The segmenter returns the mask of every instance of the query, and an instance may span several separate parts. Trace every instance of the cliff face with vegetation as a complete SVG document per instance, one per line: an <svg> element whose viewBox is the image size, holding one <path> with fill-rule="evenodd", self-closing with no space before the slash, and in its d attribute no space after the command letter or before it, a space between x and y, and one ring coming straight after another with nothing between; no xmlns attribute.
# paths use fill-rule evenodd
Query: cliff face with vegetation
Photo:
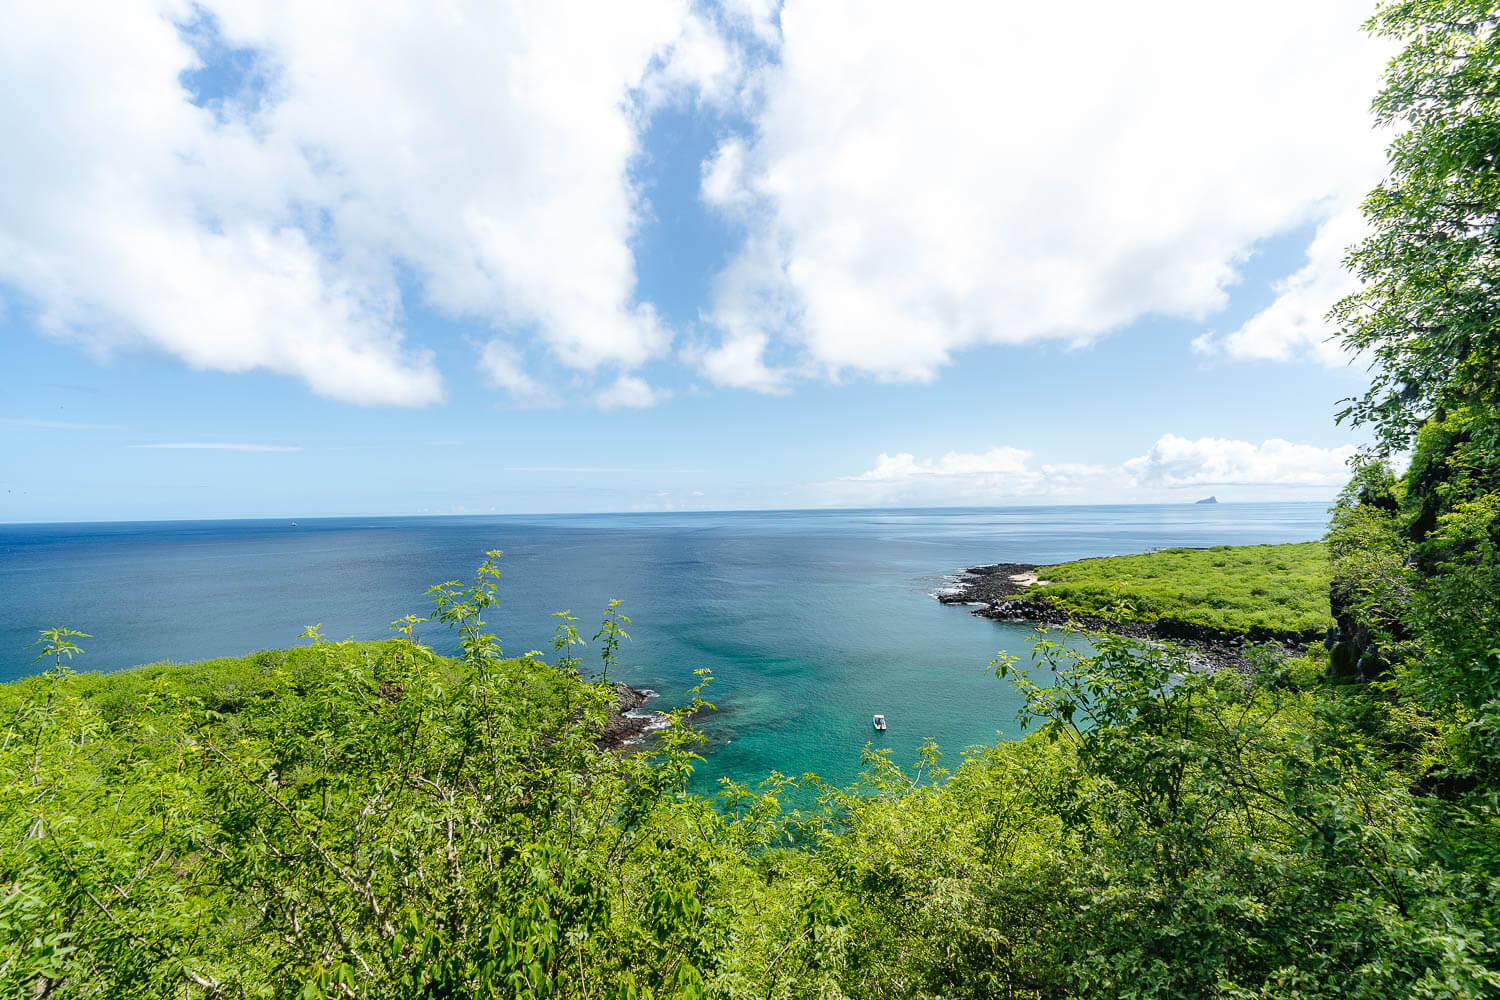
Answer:
<svg viewBox="0 0 1500 1000"><path fill-rule="evenodd" d="M1343 414L1377 438L1336 507L1328 542L1334 649L1264 664L1256 673L1184 672L1180 652L1103 635L1087 659L1042 639L1035 673L994 666L1027 694L1028 737L954 758L931 747L909 764L872 752L860 786L818 791L819 809L783 808L784 776L706 800L686 794L692 731L678 724L638 755L601 746L613 687L585 680L570 619L562 619L552 657L504 658L482 621L493 576L436 588L437 617L460 631L462 654L444 661L403 635L379 645L329 643L201 667L93 677L67 673L68 632L49 634L53 670L0 689L0 995L6 997L693 997L1488 997L1500 992L1500 325L1493 261L1500 258L1500 41L1487 4L1388 2L1373 24L1407 43L1375 105L1381 117L1408 123L1393 147L1390 178L1367 204L1374 233L1350 258L1364 288L1335 311L1345 343L1375 360L1374 386ZM597 637L607 673L623 620L611 609ZM1380 458L1406 448L1412 461L1398 476Z"/></svg>

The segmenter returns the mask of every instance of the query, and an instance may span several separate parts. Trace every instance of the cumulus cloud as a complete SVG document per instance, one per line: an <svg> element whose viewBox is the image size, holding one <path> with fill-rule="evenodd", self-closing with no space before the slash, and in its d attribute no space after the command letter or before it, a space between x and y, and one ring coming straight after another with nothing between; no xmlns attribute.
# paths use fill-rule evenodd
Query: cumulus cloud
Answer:
<svg viewBox="0 0 1500 1000"><path fill-rule="evenodd" d="M595 402L598 407L605 410L623 408L647 408L655 405L668 397L669 393L652 387L643 379L635 375L621 374L615 382L595 396Z"/></svg>
<svg viewBox="0 0 1500 1000"><path fill-rule="evenodd" d="M525 363L519 351L512 345L502 340L495 339L483 344L480 350L479 369L491 386L502 389L515 401L523 405L544 405L555 400L555 396L539 381L527 373Z"/></svg>
<svg viewBox="0 0 1500 1000"><path fill-rule="evenodd" d="M727 19L738 26L748 27L753 34L763 42L774 43L779 37L777 18L781 4L779 0L724 0L723 9Z"/></svg>
<svg viewBox="0 0 1500 1000"><path fill-rule="evenodd" d="M1233 485L1340 486L1349 478L1347 463L1356 450L1353 445L1325 448L1274 439L1267 440L1258 445L1244 441L1216 438L1185 439L1168 433L1160 438L1147 454L1125 462L1123 468L1133 483L1151 486L1179 487L1205 485Z"/></svg>
<svg viewBox="0 0 1500 1000"><path fill-rule="evenodd" d="M1144 454L1113 465L1065 462L1036 463L1033 452L1005 445L982 453L949 452L937 458L919 458L912 453L880 454L870 470L820 486L823 499L828 503L935 505L1002 503L1025 499L1055 499L1089 501L1180 499L1173 491L1191 487L1241 487L1247 497L1260 498L1289 490L1315 489L1327 494L1347 480L1346 462L1355 450L1352 445L1327 448L1272 439L1260 443L1214 438L1187 439L1166 433Z"/></svg>
<svg viewBox="0 0 1500 1000"><path fill-rule="evenodd" d="M719 341L696 357L717 382L773 390L793 376L860 374L888 380L927 380L965 346L1055 338L1080 343L1150 314L1200 318L1222 307L1240 265L1260 238L1323 218L1352 203L1380 172L1383 141L1370 129L1367 106L1387 49L1358 30L1368 11L1362 0L1219 5L1173 0L1144 8L1098 0L1057 7L936 1L922 6L864 0L788 0L781 12L778 60L759 79L762 97L750 135L729 137L704 166L702 198L747 227L744 247L718 280L709 320ZM1312 276L1288 284L1314 298L1321 286Z"/></svg>
<svg viewBox="0 0 1500 1000"><path fill-rule="evenodd" d="M1349 365L1351 355L1330 338L1333 331L1325 317L1336 301L1358 289L1358 282L1342 265L1347 249L1367 235L1369 228L1357 206L1350 205L1320 225L1307 251L1305 265L1276 285L1276 300L1233 332L1220 338L1208 332L1193 341L1194 348L1203 354L1221 354L1237 360L1312 360L1331 368Z"/></svg>
<svg viewBox="0 0 1500 1000"><path fill-rule="evenodd" d="M551 361L587 373L603 365L625 371L667 351L671 337L649 304L637 302L631 240L642 210L628 170L639 149L642 113L636 96L663 101L679 86L725 100L743 66L687 0L646 0L626 5L566 1L533 4L293 2L127 0L106 4L61 1L0 7L0 93L0 128L10 151L0 199L0 282L36 309L44 328L104 352L143 347L165 352L200 368L228 371L267 370L299 377L324 396L360 403L420 405L443 398L433 354L406 342L403 326L410 295L452 317L525 333ZM205 58L231 48L253 71L211 100L192 101Z"/></svg>
<svg viewBox="0 0 1500 1000"><path fill-rule="evenodd" d="M752 203L753 197L748 189L744 173L745 169L746 146L744 141L737 137L729 137L722 141L710 157L703 162L700 193L704 202L722 211L730 212L747 207Z"/></svg>
<svg viewBox="0 0 1500 1000"><path fill-rule="evenodd" d="M695 11L685 15L679 35L659 69L645 77L642 88L647 112L674 100L690 96L707 105L723 108L740 104L744 95L738 86L747 72L743 49L732 42L709 17Z"/></svg>
<svg viewBox="0 0 1500 1000"><path fill-rule="evenodd" d="M674 332L638 293L632 244L649 212L632 173L653 111L682 100L751 119L702 165L701 196L744 240L715 282L701 340L676 355L719 384L783 393L800 377L929 379L966 346L1055 338L1081 343L1150 313L1200 317L1221 306L1247 252L1262 237L1337 214L1379 173L1381 140L1368 129L1366 107L1385 50L1359 33L1363 0L1228 6L1166 0L1145 12L1102 0L1057 9L938 0L917 9L888 0L641 0L637 3L381 3L214 0L65 1L0 6L0 91L0 130L12 151L0 197L0 294L34 313L43 329L100 353L151 349L205 370L282 372L333 399L418 406L444 398L437 354L408 330L413 306L434 310L501 343L478 362L487 380L521 400L537 401L560 369L608 406L662 398L635 371L672 355ZM1309 319L1330 293L1332 220L1274 308L1233 334L1199 343L1233 357L1325 356Z"/></svg>
<svg viewBox="0 0 1500 1000"><path fill-rule="evenodd" d="M765 355L770 339L767 333L757 330L738 330L712 347L699 346L684 352L687 358L697 361L705 373L717 384L750 389L767 393L784 393L788 391L788 374L785 370L774 368L766 363Z"/></svg>
<svg viewBox="0 0 1500 1000"><path fill-rule="evenodd" d="M1035 475L1026 468L1032 453L1012 447L999 447L982 454L950 452L936 460L929 459L917 460L912 453L901 453L896 455L880 454L874 468L853 478L864 481L893 481L920 477L993 476L1013 476L1026 477Z"/></svg>
<svg viewBox="0 0 1500 1000"><path fill-rule="evenodd" d="M1003 503L1024 499L1068 498L1093 499L1098 490L1118 484L1118 471L1083 463L1034 464L1031 451L1003 445L982 453L949 452L937 458L919 458L912 453L880 454L870 470L820 486L825 502L841 505L938 505Z"/></svg>

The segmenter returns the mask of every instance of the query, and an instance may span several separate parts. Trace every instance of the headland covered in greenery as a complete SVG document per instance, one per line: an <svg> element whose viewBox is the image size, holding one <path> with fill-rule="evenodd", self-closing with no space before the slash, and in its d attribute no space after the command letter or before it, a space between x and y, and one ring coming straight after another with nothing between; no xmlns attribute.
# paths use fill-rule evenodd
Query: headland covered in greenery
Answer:
<svg viewBox="0 0 1500 1000"><path fill-rule="evenodd" d="M1219 546L1204 550L1172 549L1145 555L1109 557L1038 568L1039 577L1045 580L1037 595L1082 614L1107 614L1116 609L1142 620L1169 618L1246 634L1305 635L1325 631L1329 623L1328 595L1329 573L1325 545L1316 542L1258 546Z"/></svg>
<svg viewBox="0 0 1500 1000"><path fill-rule="evenodd" d="M459 655L441 659L413 639L408 617L388 643L327 643L196 668L157 668L101 677L70 674L66 658L85 637L57 628L43 638L50 670L0 690L0 996L11 997L1339 997L1489 997L1500 993L1500 398L1500 311L1494 261L1500 258L1500 15L1485 3L1386 3L1372 26L1405 42L1375 106L1381 121L1400 122L1388 179L1366 202L1373 233L1348 258L1363 287L1333 312L1343 342L1373 360L1373 386L1341 415L1375 437L1335 507L1327 543L1329 640L1296 657L1271 647L1253 672L1188 670L1181 649L1104 633L1086 655L1040 637L1035 671L1001 657L993 669L1025 693L1029 736L956 756L931 746L910 762L870 752L863 782L846 789L775 774L758 788L727 784L715 800L688 795L695 702L639 754L620 754L605 739L624 617L611 606L584 662L574 619L561 617L553 649L506 658L485 622L495 570L434 588L435 618L459 631ZM1197 557L1156 578L1151 558L1108 594L1094 591L1098 567L1063 568L1053 582L1076 607L1131 607L1160 616L1299 614L1298 586L1266 586L1228 549L1220 587L1171 590ZM791 784L815 793L816 809L784 807Z"/></svg>
<svg viewBox="0 0 1500 1000"><path fill-rule="evenodd" d="M1198 666L1255 668L1258 654L1246 642L1278 642L1291 655L1300 655L1311 642L1323 638L1333 624L1329 601L1331 571L1323 542L1196 548L1174 548L1145 554L1104 557L1043 566L1009 563L968 568L956 587L939 595L944 603L978 605L975 614L1001 621L1025 622L1108 632L1144 639L1173 641L1190 649Z"/></svg>

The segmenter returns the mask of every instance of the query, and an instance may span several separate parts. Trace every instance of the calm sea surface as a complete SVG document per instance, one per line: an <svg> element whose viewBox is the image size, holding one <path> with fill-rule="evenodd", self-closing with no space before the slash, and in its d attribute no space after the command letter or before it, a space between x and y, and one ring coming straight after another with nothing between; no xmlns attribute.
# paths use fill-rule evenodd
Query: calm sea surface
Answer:
<svg viewBox="0 0 1500 1000"><path fill-rule="evenodd" d="M1326 503L1250 504L346 519L0 525L0 681L33 673L31 642L42 627L69 626L92 634L76 669L109 670L160 660L187 661L294 645L303 626L319 621L330 638L388 636L387 623L407 613L426 613L425 587L450 578L469 579L486 549L503 549L500 603L490 617L508 654L547 649L555 611L571 608L587 638L609 598L620 598L633 621L620 675L662 693L657 705L676 703L702 667L714 674L706 695L720 710L702 724L711 741L697 780L705 790L720 776L755 781L773 769L795 775L811 769L838 783L854 778L866 743L889 747L905 762L927 736L951 753L1016 731L1017 693L985 670L997 650L1028 655L1031 630L972 617L965 608L940 605L931 595L963 566L998 561L1045 563L1163 547L1298 541L1318 538L1326 525ZM453 648L450 634L425 622L419 636L443 653ZM875 711L887 715L891 729L877 737L869 721Z"/></svg>

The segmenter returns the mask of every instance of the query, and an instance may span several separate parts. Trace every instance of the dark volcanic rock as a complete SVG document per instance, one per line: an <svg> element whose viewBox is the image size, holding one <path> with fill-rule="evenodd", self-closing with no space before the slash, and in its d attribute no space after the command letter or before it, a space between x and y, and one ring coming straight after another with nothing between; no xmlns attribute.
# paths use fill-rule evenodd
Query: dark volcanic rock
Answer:
<svg viewBox="0 0 1500 1000"><path fill-rule="evenodd" d="M613 684L615 695L614 707L617 711L622 713L638 709L653 697L653 693L645 689L636 689L627 684L618 681Z"/></svg>
<svg viewBox="0 0 1500 1000"><path fill-rule="evenodd" d="M1033 564L1000 563L973 567L964 570L965 577L958 581L957 589L950 593L938 594L938 600L946 604L960 604L991 603L1022 594L1028 588L1010 578L1031 573L1037 568Z"/></svg>
<svg viewBox="0 0 1500 1000"><path fill-rule="evenodd" d="M642 737L652 725L659 722L661 717L657 715L641 713L633 715L627 713L636 712L656 695L648 689L638 689L622 682L614 682L615 697L598 742L601 747L623 748Z"/></svg>

